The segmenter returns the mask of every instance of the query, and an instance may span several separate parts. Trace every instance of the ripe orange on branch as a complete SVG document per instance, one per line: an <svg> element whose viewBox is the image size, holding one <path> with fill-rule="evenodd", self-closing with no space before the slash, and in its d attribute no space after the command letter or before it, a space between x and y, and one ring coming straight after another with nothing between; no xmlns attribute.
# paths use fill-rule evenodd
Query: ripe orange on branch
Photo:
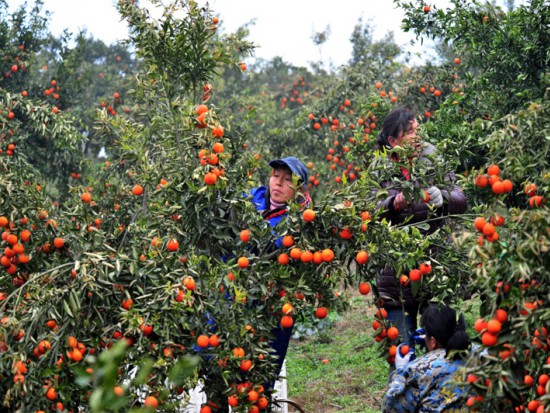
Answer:
<svg viewBox="0 0 550 413"><path fill-rule="evenodd" d="M488 184L488 180L487 176L483 174L484 175L477 175L475 179L475 185L480 188L486 187Z"/></svg>
<svg viewBox="0 0 550 413"><path fill-rule="evenodd" d="M294 309L291 303L285 303L282 308L282 310L283 314L287 315L291 315L293 313Z"/></svg>
<svg viewBox="0 0 550 413"><path fill-rule="evenodd" d="M284 315L281 319L281 323L280 323L282 328L289 328L293 326L293 320L292 316L288 315Z"/></svg>
<svg viewBox="0 0 550 413"><path fill-rule="evenodd" d="M81 199L84 203L88 203L90 202L92 198L90 193L88 192L86 192L82 194Z"/></svg>
<svg viewBox="0 0 550 413"><path fill-rule="evenodd" d="M199 335L197 338L196 342L199 347L204 348L208 347L210 345L210 341L208 336L204 335Z"/></svg>
<svg viewBox="0 0 550 413"><path fill-rule="evenodd" d="M524 193L529 197L535 196L537 189L536 185L532 183L529 183L524 186Z"/></svg>
<svg viewBox="0 0 550 413"><path fill-rule="evenodd" d="M501 170L499 166L495 164L491 164L487 169L487 174L490 175L499 175Z"/></svg>
<svg viewBox="0 0 550 413"><path fill-rule="evenodd" d="M419 269L412 269L409 273L409 279L414 282L417 282L421 280L422 274Z"/></svg>
<svg viewBox="0 0 550 413"><path fill-rule="evenodd" d="M201 115L208 112L208 107L206 105L202 104L200 104L199 106L198 104L196 111L197 115Z"/></svg>
<svg viewBox="0 0 550 413"><path fill-rule="evenodd" d="M45 395L48 400L53 401L57 398L57 392L54 387L50 387L46 392L46 394Z"/></svg>
<svg viewBox="0 0 550 413"><path fill-rule="evenodd" d="M328 248L321 250L321 257L323 262L331 262L334 258L335 255L332 249Z"/></svg>
<svg viewBox="0 0 550 413"><path fill-rule="evenodd" d="M156 397L152 396L148 396L145 400L144 402L144 406L154 408L152 409L157 409L158 407L158 401Z"/></svg>
<svg viewBox="0 0 550 413"><path fill-rule="evenodd" d="M503 193L507 193L511 192L513 188L513 184L511 180L508 179L504 179L502 182L502 187Z"/></svg>
<svg viewBox="0 0 550 413"><path fill-rule="evenodd" d="M487 223L485 219L482 217L476 217L474 220L474 225L477 231L482 232L484 227Z"/></svg>
<svg viewBox="0 0 550 413"><path fill-rule="evenodd" d="M488 321L486 329L487 329L487 333L488 332L495 335L499 333L501 330L502 326L500 321L496 319L491 319L493 320Z"/></svg>
<svg viewBox="0 0 550 413"><path fill-rule="evenodd" d="M371 289L370 284L366 283L367 282L363 282L359 284L359 292L363 295L367 295L369 294Z"/></svg>
<svg viewBox="0 0 550 413"><path fill-rule="evenodd" d="M505 192L505 188L503 182L501 181L495 181L491 186L493 193L498 195L503 193Z"/></svg>
<svg viewBox="0 0 550 413"><path fill-rule="evenodd" d="M432 270L432 266L428 263L421 263L419 267L420 272L424 275L429 274Z"/></svg>
<svg viewBox="0 0 550 413"><path fill-rule="evenodd" d="M218 154L223 152L224 150L224 145L222 143L218 142L217 142L213 145L212 149L214 153Z"/></svg>
<svg viewBox="0 0 550 413"><path fill-rule="evenodd" d="M167 244L167 248L168 250L173 252L178 250L179 248L179 242L175 239L170 239Z"/></svg>
<svg viewBox="0 0 550 413"><path fill-rule="evenodd" d="M241 371L247 372L248 371L251 369L252 365L253 364L251 360L245 359L247 360L242 360L239 367Z"/></svg>
<svg viewBox="0 0 550 413"><path fill-rule="evenodd" d="M218 335L214 334L209 337L209 344L213 347L218 347L220 344L220 340Z"/></svg>
<svg viewBox="0 0 550 413"><path fill-rule="evenodd" d="M194 278L190 276L188 276L184 278L183 283L184 287L188 290L192 290L192 291L196 290L196 284Z"/></svg>
<svg viewBox="0 0 550 413"><path fill-rule="evenodd" d="M314 213L316 212L311 209L306 209L302 214L302 218L307 222L312 222L315 218L316 214Z"/></svg>
<svg viewBox="0 0 550 413"><path fill-rule="evenodd" d="M313 259L313 254L311 251L305 250L301 253L300 260L304 263L308 263L312 261Z"/></svg>
<svg viewBox="0 0 550 413"><path fill-rule="evenodd" d="M239 403L239 400L237 396L236 395L232 395L228 397L228 402L229 406L233 407L237 407Z"/></svg>
<svg viewBox="0 0 550 413"><path fill-rule="evenodd" d="M212 129L212 133L215 137L219 138L223 137L224 133L224 129L220 124Z"/></svg>
<svg viewBox="0 0 550 413"><path fill-rule="evenodd" d="M237 265L238 263L239 268L243 268L243 269L248 267L249 266L249 262L248 258L244 257L240 257L238 260Z"/></svg>
<svg viewBox="0 0 550 413"><path fill-rule="evenodd" d="M284 253L283 253L278 256L278 263L281 265L288 265L290 261L290 258L288 254Z"/></svg>
<svg viewBox="0 0 550 413"><path fill-rule="evenodd" d="M483 227L482 232L485 236L489 237L493 235L495 233L495 229L494 225L490 223L486 223Z"/></svg>
<svg viewBox="0 0 550 413"><path fill-rule="evenodd" d="M209 172L204 175L204 183L207 185L211 186L215 184L218 178L216 174L212 172Z"/></svg>
<svg viewBox="0 0 550 413"><path fill-rule="evenodd" d="M328 310L324 307L318 307L315 312L315 316L320 319L322 319L326 318L328 314Z"/></svg>
<svg viewBox="0 0 550 413"><path fill-rule="evenodd" d="M497 339L496 335L490 333L486 331L482 335L481 340L484 346L485 345L487 347L491 347L495 345L497 343Z"/></svg>
<svg viewBox="0 0 550 413"><path fill-rule="evenodd" d="M237 358L241 358L245 356L245 352L243 348L239 347L234 347L232 351L233 356Z"/></svg>
<svg viewBox="0 0 550 413"><path fill-rule="evenodd" d="M58 237L54 239L54 246L58 249L60 249L64 247L65 241L63 238L60 238Z"/></svg>
<svg viewBox="0 0 550 413"><path fill-rule="evenodd" d="M302 252L300 249L300 248L295 247L290 250L290 257L294 260L300 260L301 258Z"/></svg>
<svg viewBox="0 0 550 413"><path fill-rule="evenodd" d="M534 209L535 208L537 208L544 204L546 200L543 196L537 195L533 195L535 196L530 197L529 202L530 207Z"/></svg>
<svg viewBox="0 0 550 413"><path fill-rule="evenodd" d="M250 230L246 229L245 229L240 232L240 240L245 243L249 242L250 240Z"/></svg>
<svg viewBox="0 0 550 413"><path fill-rule="evenodd" d="M282 245L285 247L292 247L290 246L294 245L294 239L291 235L287 235L283 237L282 241Z"/></svg>
<svg viewBox="0 0 550 413"><path fill-rule="evenodd" d="M371 218L371 216L369 212L367 211L362 211L360 215L361 219L364 221L370 220Z"/></svg>
<svg viewBox="0 0 550 413"><path fill-rule="evenodd" d="M353 234L349 227L346 227L341 230L339 236L343 239L349 240L350 239L353 237Z"/></svg>
<svg viewBox="0 0 550 413"><path fill-rule="evenodd" d="M379 319L383 319L387 318L387 310L383 308L380 308L376 311L375 316L375 317Z"/></svg>
<svg viewBox="0 0 550 413"><path fill-rule="evenodd" d="M129 298L122 301L122 306L126 311L130 310L134 303L132 299L130 298Z"/></svg>
<svg viewBox="0 0 550 413"><path fill-rule="evenodd" d="M387 329L387 335L388 339L392 340L392 341L397 339L399 336L399 331L396 326L392 326Z"/></svg>
<svg viewBox="0 0 550 413"><path fill-rule="evenodd" d="M369 256L367 252L363 250L360 250L356 255L356 259L357 263L361 265L365 265L368 262Z"/></svg>

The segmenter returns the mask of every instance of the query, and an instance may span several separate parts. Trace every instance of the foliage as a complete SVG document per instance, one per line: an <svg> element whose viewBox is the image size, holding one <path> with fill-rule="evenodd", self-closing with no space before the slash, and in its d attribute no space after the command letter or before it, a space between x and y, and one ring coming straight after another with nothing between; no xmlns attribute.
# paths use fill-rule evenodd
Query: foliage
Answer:
<svg viewBox="0 0 550 413"><path fill-rule="evenodd" d="M474 406L483 405L484 411L505 411L522 405L526 406L533 400L546 405L548 398L541 378L547 371L547 355L548 345L547 326L549 315L546 300L548 293L546 289L548 272L548 226L549 212L547 207L528 211L510 210L514 214L506 218L510 223L502 231L505 242L492 244L485 243L471 247L470 257L474 268L474 287L479 293L483 300L485 319L488 322L497 317L497 310L508 316L502 323L502 328L496 335L498 339L485 345L487 353L481 353L478 358L471 361L468 371L472 376L471 381L476 398L472 401ZM488 338L482 336L490 333L481 328L477 329L484 343L489 343ZM524 378L530 376L539 381L539 387L533 386Z"/></svg>
<svg viewBox="0 0 550 413"><path fill-rule="evenodd" d="M0 39L5 55L0 86L0 222L2 255L0 285L0 397L6 409L35 411L56 403L58 409L121 410L157 401L163 411L175 411L191 388L203 383L210 409L226 410L231 399L234 411L256 411L260 408L249 397L253 390L271 400L269 385L275 378L275 360L269 343L291 303L293 321L312 328L331 323L313 317L322 306L331 314L350 305L348 289L360 283L376 292L376 277L389 262L400 278L421 265L432 270L412 283L415 294L461 307L461 297L472 295L486 321L505 310L508 316L498 333L475 327L480 354L468 367L477 410L494 411L549 404L545 386L522 385L526 374L544 382L547 371L547 313L548 161L547 3L537 0L506 12L483 3L452 1L454 7L444 11L416 3L395 2L407 12L403 28L440 39L457 58L411 68L397 61L398 51L391 35L375 43L368 24L357 24L351 40L355 50L349 65L332 74L295 67L278 59L246 67L254 46L246 41L247 27L228 35L218 32L218 18L192 1L170 1L157 20L131 0L120 0L117 10L129 22L131 35L127 44L108 47L79 33L72 48L67 34L56 40L49 36L39 8L21 10L0 22ZM405 167L413 179L400 184L408 201L422 201L429 185L447 186L447 175L455 173L468 198L469 214L449 218L441 229L425 237L425 228L441 218L432 210L426 222L389 225L378 205L388 195L380 182L398 182ZM308 163L313 204L305 206L296 199L274 233L246 196L267 177L267 159L295 155ZM408 148L380 149L376 141L384 115L401 104L419 112L421 137L437 147L437 155L418 163ZM370 331L368 359L374 352L388 362L403 336L387 338L388 323L378 311ZM474 237L472 222L477 216L493 226ZM277 248L275 243L281 236L291 236L293 245ZM330 345L331 335L321 331L318 346ZM302 218L305 207L316 212L311 223ZM250 230L250 240L239 237L242 230ZM109 160L97 160L103 148Z"/></svg>
<svg viewBox="0 0 550 413"><path fill-rule="evenodd" d="M0 82L0 99L4 108L2 116L2 147L5 152L9 144L15 145L16 149L12 155L31 165L34 172L40 176L39 180L54 197L63 198L67 191L67 186L78 183L82 176L84 165L80 162L87 156L95 157L110 142L100 141L90 133L98 109L104 107L111 116L120 108L126 89L121 82L134 69L128 51L118 46L107 47L101 42L86 38L85 33L78 33L74 48L69 47L70 40L67 33L57 40L47 33L48 12L42 17L42 2L38 1L33 8L20 8L8 19L2 19L1 49L5 52L1 70L5 75ZM8 122L3 122L11 111L15 116ZM2 2L0 11L6 14L7 6ZM114 96L111 101L105 94ZM123 112L129 113L130 109L126 107Z"/></svg>
<svg viewBox="0 0 550 413"><path fill-rule="evenodd" d="M406 14L403 24L404 31L412 31L418 36L422 35L442 40L452 45L459 55L464 55L466 64L472 69L472 77L467 78L468 85L477 96L471 99L467 110L475 117L485 113L493 117L498 117L516 110L527 102L535 100L542 96L546 87L542 77L549 71L550 55L546 46L550 38L548 19L550 15L549 4L543 0L533 0L521 5L506 13L501 9L490 4L474 1L466 2L459 0L451 0L451 6L445 10L434 7L427 13L423 11L424 1L408 2L395 0L396 4L404 9Z"/></svg>

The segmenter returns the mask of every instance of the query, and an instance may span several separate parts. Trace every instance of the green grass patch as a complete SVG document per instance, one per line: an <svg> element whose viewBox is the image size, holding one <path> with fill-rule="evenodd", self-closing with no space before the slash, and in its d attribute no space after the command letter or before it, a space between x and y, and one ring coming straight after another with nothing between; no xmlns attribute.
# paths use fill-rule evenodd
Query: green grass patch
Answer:
<svg viewBox="0 0 550 413"><path fill-rule="evenodd" d="M379 412L382 398L384 394L388 373L388 364L380 356L378 346L372 335L373 307L365 297L359 296L352 299L350 309L341 315L331 314L331 326L313 336L303 336L298 340L292 340L287 357L287 381L289 398L296 401L308 412Z"/></svg>

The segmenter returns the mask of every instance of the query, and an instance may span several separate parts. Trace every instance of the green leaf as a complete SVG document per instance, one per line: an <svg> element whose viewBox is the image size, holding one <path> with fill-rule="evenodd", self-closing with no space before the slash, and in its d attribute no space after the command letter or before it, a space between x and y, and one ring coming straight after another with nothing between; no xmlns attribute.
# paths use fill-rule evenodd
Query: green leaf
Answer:
<svg viewBox="0 0 550 413"><path fill-rule="evenodd" d="M185 356L177 361L171 370L169 374L169 379L175 386L184 384L189 377L193 376L198 366L201 359L195 356Z"/></svg>

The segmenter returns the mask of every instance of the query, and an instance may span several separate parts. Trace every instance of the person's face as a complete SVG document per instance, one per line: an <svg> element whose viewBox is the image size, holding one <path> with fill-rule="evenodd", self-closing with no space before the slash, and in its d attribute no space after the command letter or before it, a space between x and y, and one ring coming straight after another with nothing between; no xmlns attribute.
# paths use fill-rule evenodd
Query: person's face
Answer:
<svg viewBox="0 0 550 413"><path fill-rule="evenodd" d="M422 141L420 137L415 134L417 130L419 125L416 119L414 119L409 122L408 129L405 131L400 133L398 137L390 137L388 140L392 147L398 146L410 148L417 150L417 151L421 149L422 145Z"/></svg>
<svg viewBox="0 0 550 413"><path fill-rule="evenodd" d="M285 203L294 198L295 194L295 189L293 181L292 173L290 169L283 167L273 169L269 182L270 198L277 203Z"/></svg>

